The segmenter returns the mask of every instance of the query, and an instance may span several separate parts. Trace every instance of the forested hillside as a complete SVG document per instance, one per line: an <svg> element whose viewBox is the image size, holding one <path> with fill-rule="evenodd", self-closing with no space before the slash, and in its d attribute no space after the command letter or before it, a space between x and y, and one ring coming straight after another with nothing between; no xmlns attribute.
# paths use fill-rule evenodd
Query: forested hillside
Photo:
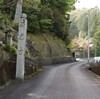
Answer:
<svg viewBox="0 0 100 99"><path fill-rule="evenodd" d="M16 57L18 42L19 21L21 17L21 14L24 13L27 15L27 22L28 20L27 29L27 35L26 46L25 53L26 51L25 58L25 77L26 77L35 73L38 72L38 68L40 68L40 66L47 65L62 63L68 62L72 62L74 60L70 57L71 55L69 48L68 50L68 45L70 42L69 34L70 22L70 17L69 12L74 8L73 5L75 2L75 0L0 0L0 63L1 61L0 70L0 86L10 79L15 79L16 65ZM8 38L10 37L10 42L8 42ZM7 52L10 52L10 54L5 53ZM14 57L13 55L12 53L14 53ZM12 36L12 41L11 39Z"/></svg>
<svg viewBox="0 0 100 99"><path fill-rule="evenodd" d="M94 57L95 51L96 48L96 53L98 57L100 54L99 49L100 51L100 46L99 48L100 44L100 9L96 7L97 8L88 9L90 10L86 9L79 9L75 10L70 13L71 17L70 19L71 21L70 34L71 38L76 38L79 40L76 42L79 46L76 48L80 47L83 48L84 52L85 51L87 50L86 46L88 38L87 39L88 33L88 14L90 17L90 29L89 27L90 31L90 41L93 42L93 46L94 45L91 49L92 54Z"/></svg>
<svg viewBox="0 0 100 99"><path fill-rule="evenodd" d="M22 12L27 14L28 26L28 31L27 29L28 35L32 34L32 36L37 35L45 35L49 34L50 35L54 38L57 38L63 42L64 46L66 46L66 51L67 49L67 45L68 45L70 41L69 36L69 31L70 23L69 18L70 20L70 15L67 13L73 9L73 5L75 2L75 0L30 0L32 1L26 0L22 0L24 1L19 1L24 5L22 5ZM0 0L0 22L1 22L0 26L0 30L3 32L9 28L12 28L10 29L14 30L14 36L16 36L18 29L18 23L16 22L14 22L15 14L15 12L17 8L17 2L18 4L19 0ZM56 48L52 48L50 49L54 49ZM59 40L58 42L60 43ZM38 37L37 39L39 39ZM38 50L40 50L39 48ZM31 41L32 43L32 40ZM16 41L15 42L16 44Z"/></svg>

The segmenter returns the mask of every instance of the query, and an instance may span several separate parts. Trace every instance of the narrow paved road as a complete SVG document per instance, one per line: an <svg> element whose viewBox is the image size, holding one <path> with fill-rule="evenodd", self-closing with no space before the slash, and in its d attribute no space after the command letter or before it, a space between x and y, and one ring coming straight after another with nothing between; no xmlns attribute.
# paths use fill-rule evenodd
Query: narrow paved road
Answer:
<svg viewBox="0 0 100 99"><path fill-rule="evenodd" d="M74 63L61 65L53 66L48 66L44 67L45 69L43 72L37 75L28 81L26 81L23 83L17 83L13 82L10 86L2 90L0 90L0 99L100 99L100 78L97 76L93 74L89 71L85 69L84 70L83 62L77 62L79 63Z"/></svg>

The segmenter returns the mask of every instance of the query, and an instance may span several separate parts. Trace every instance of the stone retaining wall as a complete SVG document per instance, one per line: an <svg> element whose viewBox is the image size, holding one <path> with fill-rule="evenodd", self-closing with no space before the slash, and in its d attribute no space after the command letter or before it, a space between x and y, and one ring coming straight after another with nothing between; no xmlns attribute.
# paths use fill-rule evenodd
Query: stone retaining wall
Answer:
<svg viewBox="0 0 100 99"><path fill-rule="evenodd" d="M73 62L74 60L74 59L70 57L63 57L65 58L61 58L49 59L38 59L34 60L27 58L25 60L25 77L29 76L30 75L34 72L34 70L36 67L50 65L59 64ZM6 83L6 82L10 80L15 79L16 67L16 55L14 55L10 56L10 59L8 60L3 61L3 63L0 69L0 86L1 86Z"/></svg>

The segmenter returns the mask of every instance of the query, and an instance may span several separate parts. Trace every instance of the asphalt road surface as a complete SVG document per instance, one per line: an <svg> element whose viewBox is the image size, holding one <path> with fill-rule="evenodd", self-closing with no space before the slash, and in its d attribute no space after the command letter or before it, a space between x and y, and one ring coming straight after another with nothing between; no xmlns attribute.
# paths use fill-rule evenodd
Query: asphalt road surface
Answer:
<svg viewBox="0 0 100 99"><path fill-rule="evenodd" d="M33 77L33 78L22 83L18 82L14 82L9 86L1 90L0 91L0 99L100 99L100 80L99 76L97 76L84 68L83 64L85 64L82 62L76 62L78 63L62 64L64 65L48 66L44 67L44 71L41 73Z"/></svg>

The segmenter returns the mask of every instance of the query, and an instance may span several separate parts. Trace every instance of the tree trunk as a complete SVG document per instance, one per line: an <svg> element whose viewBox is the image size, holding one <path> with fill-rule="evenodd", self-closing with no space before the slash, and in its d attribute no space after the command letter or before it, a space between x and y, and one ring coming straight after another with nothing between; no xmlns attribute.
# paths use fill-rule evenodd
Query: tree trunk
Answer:
<svg viewBox="0 0 100 99"><path fill-rule="evenodd" d="M23 0L18 0L16 8L16 11L14 21L15 23L19 23L20 17L22 13L22 6Z"/></svg>

